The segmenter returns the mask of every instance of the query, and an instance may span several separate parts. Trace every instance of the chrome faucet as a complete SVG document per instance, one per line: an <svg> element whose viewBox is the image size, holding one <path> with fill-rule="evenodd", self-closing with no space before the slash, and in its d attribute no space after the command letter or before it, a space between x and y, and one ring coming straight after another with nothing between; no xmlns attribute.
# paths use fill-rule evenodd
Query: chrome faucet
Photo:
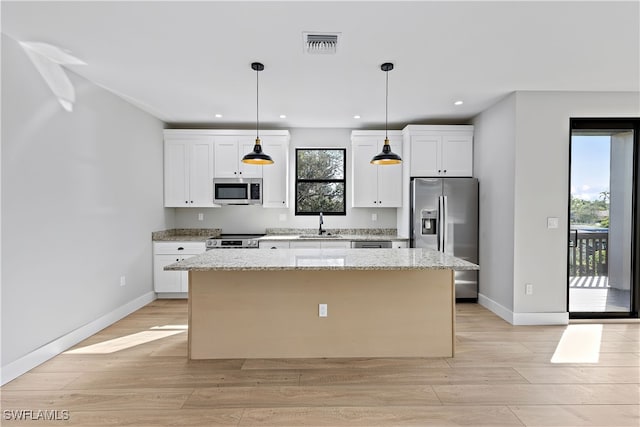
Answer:
<svg viewBox="0 0 640 427"><path fill-rule="evenodd" d="M323 214L321 211L319 214L319 235L321 235L324 233L326 233L326 230L323 230L322 226L323 224Z"/></svg>

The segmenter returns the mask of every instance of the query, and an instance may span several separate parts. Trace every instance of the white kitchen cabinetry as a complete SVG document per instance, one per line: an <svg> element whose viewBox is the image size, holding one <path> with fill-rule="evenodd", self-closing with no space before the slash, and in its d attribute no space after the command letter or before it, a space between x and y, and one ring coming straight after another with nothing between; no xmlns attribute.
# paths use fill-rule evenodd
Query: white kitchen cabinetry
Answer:
<svg viewBox="0 0 640 427"><path fill-rule="evenodd" d="M381 152L384 143L385 131L352 131L352 207L402 207L402 164L392 165L374 165L369 162L377 154ZM388 134L392 151L402 157L402 148L403 142L402 131L389 131Z"/></svg>
<svg viewBox="0 0 640 427"><path fill-rule="evenodd" d="M169 135L165 133L164 188L164 207L213 207L218 206L213 203L213 139L205 135Z"/></svg>
<svg viewBox="0 0 640 427"><path fill-rule="evenodd" d="M176 293L184 293L188 292L188 272L178 271L164 271L165 266L197 255L206 251L206 247L204 242L177 242L154 242L153 247L154 257L153 261L154 269L154 288L155 292L160 294L171 293L174 298Z"/></svg>
<svg viewBox="0 0 640 427"><path fill-rule="evenodd" d="M289 242L289 248L302 248L325 249L336 248L345 249L351 247L351 241L339 240L312 240L314 241L306 240L297 240Z"/></svg>
<svg viewBox="0 0 640 427"><path fill-rule="evenodd" d="M259 241L259 249L288 249L290 246L289 241Z"/></svg>
<svg viewBox="0 0 640 427"><path fill-rule="evenodd" d="M262 166L263 182L263 208L288 208L289 192L289 140L288 136L273 136L265 135L262 140L263 151L273 158L274 164Z"/></svg>
<svg viewBox="0 0 640 427"><path fill-rule="evenodd" d="M410 147L410 177L471 177L473 172L473 126L441 126L419 125L408 125L403 131Z"/></svg>
<svg viewBox="0 0 640 427"><path fill-rule="evenodd" d="M406 241L392 241L392 248L398 249L403 248L408 248L408 242Z"/></svg>
<svg viewBox="0 0 640 427"><path fill-rule="evenodd" d="M214 150L214 157L215 161L214 176L217 178L262 178L262 166L243 163L242 158L247 154L252 151L255 144L255 133L253 136L243 135L224 135L215 137Z"/></svg>

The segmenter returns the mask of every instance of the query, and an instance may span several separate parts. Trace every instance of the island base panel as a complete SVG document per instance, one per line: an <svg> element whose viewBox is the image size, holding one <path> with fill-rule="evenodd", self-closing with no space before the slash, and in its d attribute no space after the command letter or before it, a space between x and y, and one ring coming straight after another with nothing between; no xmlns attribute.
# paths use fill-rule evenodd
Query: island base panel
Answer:
<svg viewBox="0 0 640 427"><path fill-rule="evenodd" d="M454 291L452 270L346 271L327 270L317 271L299 271L191 271L189 293L189 358L194 359L244 358L349 357L452 357L454 349ZM322 303L328 305L328 317L319 318L317 306Z"/></svg>

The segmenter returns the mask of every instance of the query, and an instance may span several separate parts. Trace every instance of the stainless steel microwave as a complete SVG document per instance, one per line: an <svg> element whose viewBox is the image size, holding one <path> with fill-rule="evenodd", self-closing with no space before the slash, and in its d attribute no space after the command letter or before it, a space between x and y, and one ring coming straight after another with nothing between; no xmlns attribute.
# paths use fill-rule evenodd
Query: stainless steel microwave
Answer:
<svg viewBox="0 0 640 427"><path fill-rule="evenodd" d="M213 188L214 192L213 201L215 204L226 205L237 205L262 204L262 178L214 178L213 183Z"/></svg>

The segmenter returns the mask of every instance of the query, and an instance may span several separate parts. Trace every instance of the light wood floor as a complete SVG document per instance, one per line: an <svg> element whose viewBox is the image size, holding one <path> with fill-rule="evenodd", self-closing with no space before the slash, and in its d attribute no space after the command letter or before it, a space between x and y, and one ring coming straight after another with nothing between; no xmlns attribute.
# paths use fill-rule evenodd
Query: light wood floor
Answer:
<svg viewBox="0 0 640 427"><path fill-rule="evenodd" d="M567 328L559 326L513 327L476 304L459 304L457 319L457 353L455 358L423 359L309 359L186 361L186 332L187 306L185 300L158 300L1 388L2 425L55 426L341 426L345 425L374 426L640 426L640 323L591 325L597 330L595 346L596 363L550 363L557 346ZM67 410L70 418L66 421L9 421L6 410ZM569 347L577 345L575 339L587 341L593 337L582 329ZM568 362L588 351L581 351L576 355L568 354Z"/></svg>

